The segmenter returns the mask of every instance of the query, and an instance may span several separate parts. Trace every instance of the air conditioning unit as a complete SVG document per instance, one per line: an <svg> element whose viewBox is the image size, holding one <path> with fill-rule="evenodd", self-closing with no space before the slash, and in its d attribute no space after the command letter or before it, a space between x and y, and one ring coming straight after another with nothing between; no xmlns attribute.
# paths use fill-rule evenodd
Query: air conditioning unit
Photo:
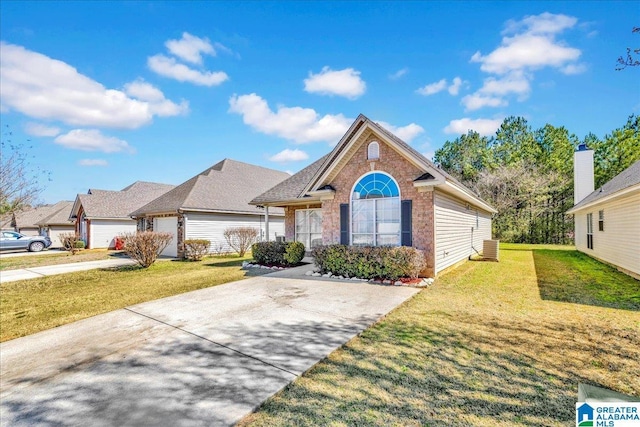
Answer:
<svg viewBox="0 0 640 427"><path fill-rule="evenodd" d="M276 242L283 243L285 242L285 236L276 236Z"/></svg>
<svg viewBox="0 0 640 427"><path fill-rule="evenodd" d="M483 240L483 258L486 260L499 261L499 240Z"/></svg>

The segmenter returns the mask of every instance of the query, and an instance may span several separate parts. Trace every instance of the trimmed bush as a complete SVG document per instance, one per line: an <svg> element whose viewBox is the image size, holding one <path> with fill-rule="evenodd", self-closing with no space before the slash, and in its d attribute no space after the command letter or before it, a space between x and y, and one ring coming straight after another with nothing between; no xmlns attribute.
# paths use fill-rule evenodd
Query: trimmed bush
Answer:
<svg viewBox="0 0 640 427"><path fill-rule="evenodd" d="M330 272L335 275L341 275L347 277L356 277L366 279L383 279L396 280L403 277L416 278L426 266L426 261L423 253L415 248L407 247L383 247L331 245L317 247L313 251L316 266L324 273Z"/></svg>
<svg viewBox="0 0 640 427"><path fill-rule="evenodd" d="M79 240L74 243L74 248L77 249L85 249L85 242L81 240Z"/></svg>
<svg viewBox="0 0 640 427"><path fill-rule="evenodd" d="M265 265L288 266L298 264L304 256L305 248L303 244L299 242L285 242L270 241L266 242L260 242L252 244L252 254L255 261L259 264Z"/></svg>
<svg viewBox="0 0 640 427"><path fill-rule="evenodd" d="M285 248L285 252L283 257L286 264L291 265L295 265L299 263L303 258L305 254L305 246L301 242L297 242L289 242L285 243L286 247Z"/></svg>
<svg viewBox="0 0 640 427"><path fill-rule="evenodd" d="M205 239L188 239L184 241L185 249L185 257L190 260L195 261L200 261L209 251L210 241Z"/></svg>

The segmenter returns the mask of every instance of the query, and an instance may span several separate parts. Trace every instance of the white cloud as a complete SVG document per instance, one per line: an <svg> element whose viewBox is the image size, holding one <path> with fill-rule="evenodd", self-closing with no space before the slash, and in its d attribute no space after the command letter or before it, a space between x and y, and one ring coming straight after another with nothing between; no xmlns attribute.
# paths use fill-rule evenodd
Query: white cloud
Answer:
<svg viewBox="0 0 640 427"><path fill-rule="evenodd" d="M189 106L188 102L183 100L179 105L165 98L163 93L157 88L141 79L136 80L136 81L125 84L124 88L126 93L130 96L149 103L151 112L161 117L168 116L173 116L183 114L187 114L189 111Z"/></svg>
<svg viewBox="0 0 640 427"><path fill-rule="evenodd" d="M134 152L134 149L125 141L117 138L104 135L98 130L94 129L76 129L54 138L54 142L67 148L85 151L99 151L107 153L119 152L123 151L130 152Z"/></svg>
<svg viewBox="0 0 640 427"><path fill-rule="evenodd" d="M228 75L222 71L213 72L209 71L199 71L191 68L183 64L177 63L175 59L167 57L161 54L148 57L147 64L150 69L160 75L183 82L187 82L203 86L216 86L228 80Z"/></svg>
<svg viewBox="0 0 640 427"><path fill-rule="evenodd" d="M417 136L424 132L424 128L414 123L404 126L399 127L395 126L383 121L377 121L376 123L389 131L402 140L406 142L410 142Z"/></svg>
<svg viewBox="0 0 640 427"><path fill-rule="evenodd" d="M345 97L351 99L355 99L365 93L366 89L366 83L360 77L360 72L350 68L336 71L332 70L326 65L318 74L309 73L309 77L304 80L305 86L304 90L310 93L316 93L324 95L336 95Z"/></svg>
<svg viewBox="0 0 640 427"><path fill-rule="evenodd" d="M409 69L405 67L406 68L403 68L390 75L389 74L389 79L393 80L397 80L408 73Z"/></svg>
<svg viewBox="0 0 640 427"><path fill-rule="evenodd" d="M450 95L455 96L457 96L462 85L462 79L459 77L455 77L453 80L451 85L447 89Z"/></svg>
<svg viewBox="0 0 640 427"><path fill-rule="evenodd" d="M446 89L451 96L457 96L461 87L463 82L460 77L455 77L449 85L446 79L442 79L436 82L427 85L421 88L419 88L416 92L422 95L429 96L440 92Z"/></svg>
<svg viewBox="0 0 640 427"><path fill-rule="evenodd" d="M49 126L39 123L30 122L25 125L24 129L26 133L32 136L41 137L56 137L61 131L59 127Z"/></svg>
<svg viewBox="0 0 640 427"><path fill-rule="evenodd" d="M422 95L429 96L437 93L446 89L447 87L447 83L446 79L441 79L440 81L429 84L423 87L418 89L417 92Z"/></svg>
<svg viewBox="0 0 640 427"><path fill-rule="evenodd" d="M168 40L165 44L169 52L185 61L200 65L202 64L202 54L206 54L212 56L216 56L216 52L210 41L206 38L200 38L184 32L180 40Z"/></svg>
<svg viewBox="0 0 640 427"><path fill-rule="evenodd" d="M500 107L508 105L508 102L504 99L499 97L485 96L478 93L473 93L475 94L468 95L462 98L461 102L465 107L465 111L473 111L485 107Z"/></svg>
<svg viewBox="0 0 640 427"><path fill-rule="evenodd" d="M477 119L463 118L461 119L453 120L444 128L444 132L448 134L466 134L469 130L473 130L482 136L490 136L494 134L502 123L504 119Z"/></svg>
<svg viewBox="0 0 640 427"><path fill-rule="evenodd" d="M134 129L150 123L158 111L148 101L130 98L125 92L106 88L99 83L80 73L73 67L63 62L29 50L23 47L2 42L0 46L2 53L0 57L0 98L5 111L12 109L33 118L60 121L71 126L89 126ZM161 115L173 115L178 114L167 109Z"/></svg>
<svg viewBox="0 0 640 427"><path fill-rule="evenodd" d="M102 159L82 159L78 161L78 165L83 166L91 167L94 166L108 166L108 162L106 160Z"/></svg>
<svg viewBox="0 0 640 427"><path fill-rule="evenodd" d="M258 131L270 135L274 135L300 143L305 143L319 141L326 141L335 145L351 125L351 119L345 118L342 114L319 116L315 110L308 108L278 106L277 111L272 111L265 100L253 92L247 95L233 95L229 100L230 107L229 112L243 115L243 122Z"/></svg>
<svg viewBox="0 0 640 427"><path fill-rule="evenodd" d="M269 160L275 162L283 163L299 161L308 159L309 157L307 153L301 150L297 149L292 150L286 149L270 157Z"/></svg>
<svg viewBox="0 0 640 427"><path fill-rule="evenodd" d="M564 15L545 12L539 15L528 16L519 21L510 20L506 23L501 44L495 50L483 56L479 51L472 56L471 61L479 63L482 71L499 76L485 79L483 86L473 94L463 98L462 103L468 111L486 107L500 107L508 105L507 96L516 95L519 101L526 100L531 90L531 84L536 70L547 67L554 68L566 74L576 74L584 71L587 67L577 62L582 52L555 38L563 31L575 27L578 22L577 18Z"/></svg>

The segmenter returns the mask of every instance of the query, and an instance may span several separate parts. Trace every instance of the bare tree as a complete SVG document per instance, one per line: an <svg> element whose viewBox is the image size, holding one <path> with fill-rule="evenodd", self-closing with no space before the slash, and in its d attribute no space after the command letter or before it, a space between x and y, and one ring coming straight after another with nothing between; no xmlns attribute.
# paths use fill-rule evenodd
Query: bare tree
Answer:
<svg viewBox="0 0 640 427"><path fill-rule="evenodd" d="M29 162L35 157L31 156L27 153L32 147L26 147L21 144L16 145L12 143L12 133L7 125L0 144L0 214L10 214L32 205L36 202L37 198L44 188L40 183L40 179L50 174Z"/></svg>
<svg viewBox="0 0 640 427"><path fill-rule="evenodd" d="M224 237L231 248L238 253L240 257L243 257L247 251L256 240L259 234L259 230L251 227L231 227L224 230Z"/></svg>
<svg viewBox="0 0 640 427"><path fill-rule="evenodd" d="M622 70L628 67L640 66L640 59L637 58L640 56L640 48L633 49L628 47L626 50L626 57L620 56L617 60L617 66L615 69L618 71ZM635 27L632 29L632 33L640 34L640 27ZM636 58L632 57L636 54Z"/></svg>
<svg viewBox="0 0 640 427"><path fill-rule="evenodd" d="M145 231L134 233L127 233L122 236L125 243L124 250L126 254L144 268L147 268L153 264L163 250L166 248L173 238L172 233Z"/></svg>

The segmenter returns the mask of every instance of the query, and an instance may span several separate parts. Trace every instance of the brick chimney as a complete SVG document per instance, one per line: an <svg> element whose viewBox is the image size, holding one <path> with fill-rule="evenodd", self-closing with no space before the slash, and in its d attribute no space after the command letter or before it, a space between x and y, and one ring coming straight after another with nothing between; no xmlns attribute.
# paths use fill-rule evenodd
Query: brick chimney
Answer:
<svg viewBox="0 0 640 427"><path fill-rule="evenodd" d="M581 143L574 153L574 205L578 203L594 191L594 150L587 148L586 143Z"/></svg>

